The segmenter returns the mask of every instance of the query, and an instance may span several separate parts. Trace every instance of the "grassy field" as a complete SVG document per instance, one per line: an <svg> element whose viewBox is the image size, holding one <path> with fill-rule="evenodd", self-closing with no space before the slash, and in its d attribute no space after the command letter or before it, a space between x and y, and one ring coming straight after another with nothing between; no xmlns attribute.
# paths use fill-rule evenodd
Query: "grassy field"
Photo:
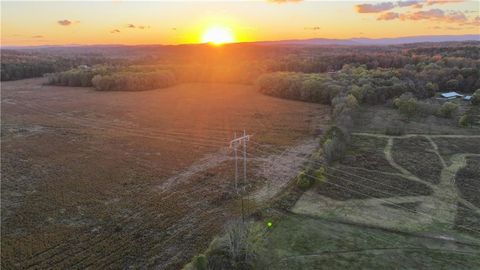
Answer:
<svg viewBox="0 0 480 270"><path fill-rule="evenodd" d="M233 170L232 154L226 148L234 133L245 129L254 136L252 142L280 149L293 145L314 133L328 120L328 108L323 106L279 99L258 94L251 86L224 84L186 84L159 90L136 92L98 92L88 88L55 87L42 85L43 78L2 83L2 182L1 186L2 228L2 269L84 269L90 266L106 269L158 267L162 269L177 269L194 254L206 248L212 237L220 232L224 222L238 216L238 201L232 190ZM249 151L248 168L258 168L256 151ZM257 180L249 170L254 187Z"/></svg>
<svg viewBox="0 0 480 270"><path fill-rule="evenodd" d="M480 265L478 246L472 246L416 235L345 223L333 222L327 219L321 219L315 216L298 215L285 212L265 235L265 239L259 256L258 269L477 269Z"/></svg>

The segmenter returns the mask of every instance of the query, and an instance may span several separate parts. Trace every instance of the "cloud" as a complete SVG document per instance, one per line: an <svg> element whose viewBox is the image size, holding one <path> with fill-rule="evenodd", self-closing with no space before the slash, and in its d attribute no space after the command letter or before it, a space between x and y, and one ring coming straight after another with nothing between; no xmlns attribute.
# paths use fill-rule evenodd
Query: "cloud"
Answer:
<svg viewBox="0 0 480 270"><path fill-rule="evenodd" d="M73 24L74 23L70 20L66 19L62 20L57 21L58 24L62 26L68 26Z"/></svg>
<svg viewBox="0 0 480 270"><path fill-rule="evenodd" d="M322 29L318 26L313 26L315 27L306 27L303 29L308 30L312 30L316 31Z"/></svg>
<svg viewBox="0 0 480 270"><path fill-rule="evenodd" d="M468 22L468 20L464 13L459 11L444 11L440 9L431 9L426 11L420 11L410 14L405 14L400 16L400 19L405 20L415 20L413 21L422 20L427 20L441 22L452 23L456 23L463 24Z"/></svg>
<svg viewBox="0 0 480 270"><path fill-rule="evenodd" d="M441 4L456 3L460 3L465 1L463 0L426 0L425 3L430 6L433 5Z"/></svg>
<svg viewBox="0 0 480 270"><path fill-rule="evenodd" d="M398 19L400 16L400 14L395 12L386 12L388 13L384 13L380 15L377 19L378 20L391 20Z"/></svg>
<svg viewBox="0 0 480 270"><path fill-rule="evenodd" d="M397 6L400 7L407 7L420 5L421 7L421 1L415 0L409 0L405 1L401 1L397 2Z"/></svg>
<svg viewBox="0 0 480 270"><path fill-rule="evenodd" d="M476 26L480 26L480 16L477 16L470 21L465 23L465 24L470 25Z"/></svg>
<svg viewBox="0 0 480 270"><path fill-rule="evenodd" d="M35 35L30 38L33 38L37 39L40 38L44 38L44 36L42 35Z"/></svg>
<svg viewBox="0 0 480 270"><path fill-rule="evenodd" d="M455 3L460 3L466 0L401 0L396 2L385 2L369 4L361 4L355 5L355 8L358 13L378 13L386 11L393 9L397 7L403 8L405 7L409 7L417 9L422 8L425 4L429 6L442 4Z"/></svg>
<svg viewBox="0 0 480 270"><path fill-rule="evenodd" d="M381 14L376 20L393 20L398 19L404 21L417 21L424 20L445 23L449 23L463 25L469 24L470 25L475 25L480 23L480 19L475 18L471 20L461 11L445 11L441 9L429 9L431 10L419 11L411 13L404 13L402 14L393 12L389 12Z"/></svg>
<svg viewBox="0 0 480 270"><path fill-rule="evenodd" d="M304 1L302 0L267 0L267 2L272 3L280 4L289 3L298 3Z"/></svg>
<svg viewBox="0 0 480 270"><path fill-rule="evenodd" d="M150 28L150 26L140 25L128 24L127 23L126 28L137 29L141 29L141 30Z"/></svg>
<svg viewBox="0 0 480 270"><path fill-rule="evenodd" d="M442 18L445 14L444 10L438 9L429 9L431 10L424 11L420 11L410 14L403 14L401 17L402 20L429 20Z"/></svg>
<svg viewBox="0 0 480 270"><path fill-rule="evenodd" d="M424 1L422 0L407 0L405 1L401 1L397 2L397 6L402 8L403 7L409 7L413 8L418 9L422 8L423 6Z"/></svg>
<svg viewBox="0 0 480 270"><path fill-rule="evenodd" d="M113 29L115 30L111 30L110 33L115 34L115 33L119 33L122 32L118 29Z"/></svg>
<svg viewBox="0 0 480 270"><path fill-rule="evenodd" d="M450 27L445 27L446 30L461 30L464 28L459 27L455 27L449 26Z"/></svg>
<svg viewBox="0 0 480 270"><path fill-rule="evenodd" d="M393 3L389 2L382 2L384 3L372 4L360 4L355 6L357 12L360 13L378 13L389 10L390 10L396 7L395 6Z"/></svg>

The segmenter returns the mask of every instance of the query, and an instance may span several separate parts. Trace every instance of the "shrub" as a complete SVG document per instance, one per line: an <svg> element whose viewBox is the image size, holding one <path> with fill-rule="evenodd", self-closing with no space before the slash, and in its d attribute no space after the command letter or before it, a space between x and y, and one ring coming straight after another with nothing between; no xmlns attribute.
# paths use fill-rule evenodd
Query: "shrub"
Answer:
<svg viewBox="0 0 480 270"><path fill-rule="evenodd" d="M449 118L453 117L458 110L458 104L456 104L452 102L445 102L440 108L439 114L443 117L448 118Z"/></svg>
<svg viewBox="0 0 480 270"><path fill-rule="evenodd" d="M400 112L405 115L409 117L410 117L416 114L417 110L417 101L414 97L410 97L407 95L403 95L398 98L394 100L394 106L399 109Z"/></svg>
<svg viewBox="0 0 480 270"><path fill-rule="evenodd" d="M346 133L340 128L336 126L331 126L325 133L321 140L320 139L320 144L322 145L329 139L337 138L346 142L348 142L348 138L349 139Z"/></svg>
<svg viewBox="0 0 480 270"><path fill-rule="evenodd" d="M321 167L314 171L313 176L315 177L315 181L317 182L321 182L325 180L326 179L325 175L326 171L325 167L321 166L323 167Z"/></svg>
<svg viewBox="0 0 480 270"><path fill-rule="evenodd" d="M475 105L480 105L480 89L477 89L472 96L471 103Z"/></svg>
<svg viewBox="0 0 480 270"><path fill-rule="evenodd" d="M192 263L195 270L207 270L208 268L208 261L206 256L202 254L199 255L194 257L193 261Z"/></svg>
<svg viewBox="0 0 480 270"><path fill-rule="evenodd" d="M327 131L320 141L325 159L329 163L338 160L342 159L345 153L346 147L349 141L349 134L340 128L336 126L331 126Z"/></svg>
<svg viewBox="0 0 480 270"><path fill-rule="evenodd" d="M206 256L208 269L216 270L225 269L252 269L255 261L259 257L257 256L260 246L258 242L264 234L264 226L257 226L237 220L229 224L224 235L222 237L214 239L206 252Z"/></svg>
<svg viewBox="0 0 480 270"><path fill-rule="evenodd" d="M349 95L353 95L359 103L360 102L363 100L364 94L362 90L363 89L356 85L353 85L350 90L349 93Z"/></svg>
<svg viewBox="0 0 480 270"><path fill-rule="evenodd" d="M473 124L474 120L472 116L466 114L461 117L460 116L459 122L459 126L466 127L471 126Z"/></svg>
<svg viewBox="0 0 480 270"><path fill-rule="evenodd" d="M301 172L297 177L297 181L296 182L298 187L303 190L306 190L312 186L312 180L310 176L307 176L305 172Z"/></svg>
<svg viewBox="0 0 480 270"><path fill-rule="evenodd" d="M434 115L438 114L439 110L440 110L440 106L439 104L435 104L419 101L417 101L417 112L422 115L425 116Z"/></svg>
<svg viewBox="0 0 480 270"><path fill-rule="evenodd" d="M347 95L346 99L346 103L348 107L353 109L358 107L359 104L356 97L351 94Z"/></svg>
<svg viewBox="0 0 480 270"><path fill-rule="evenodd" d="M331 163L338 160L342 159L345 153L346 147L346 141L343 140L338 137L335 137L331 139L327 139L323 145L323 152L327 163Z"/></svg>

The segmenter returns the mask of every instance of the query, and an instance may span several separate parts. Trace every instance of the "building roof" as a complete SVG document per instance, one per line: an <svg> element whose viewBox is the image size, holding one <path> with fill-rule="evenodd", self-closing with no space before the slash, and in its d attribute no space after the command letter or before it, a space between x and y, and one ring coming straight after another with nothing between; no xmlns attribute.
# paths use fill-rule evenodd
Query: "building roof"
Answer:
<svg viewBox="0 0 480 270"><path fill-rule="evenodd" d="M456 92L445 92L447 93L442 93L441 96L445 98L449 98L462 96L462 95Z"/></svg>

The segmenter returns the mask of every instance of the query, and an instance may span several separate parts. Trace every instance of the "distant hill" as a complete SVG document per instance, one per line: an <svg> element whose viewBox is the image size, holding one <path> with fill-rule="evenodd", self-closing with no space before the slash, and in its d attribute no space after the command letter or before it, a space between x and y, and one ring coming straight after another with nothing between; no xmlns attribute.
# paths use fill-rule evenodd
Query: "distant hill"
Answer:
<svg viewBox="0 0 480 270"><path fill-rule="evenodd" d="M392 38L380 38L376 39L368 38L336 39L319 38L296 40L265 41L253 42L257 44L270 45L304 45L308 46L323 45L338 45L351 46L374 45L393 45L417 43L436 42L450 42L473 41L480 41L480 35L470 34L472 35L437 35L419 36L415 36Z"/></svg>

